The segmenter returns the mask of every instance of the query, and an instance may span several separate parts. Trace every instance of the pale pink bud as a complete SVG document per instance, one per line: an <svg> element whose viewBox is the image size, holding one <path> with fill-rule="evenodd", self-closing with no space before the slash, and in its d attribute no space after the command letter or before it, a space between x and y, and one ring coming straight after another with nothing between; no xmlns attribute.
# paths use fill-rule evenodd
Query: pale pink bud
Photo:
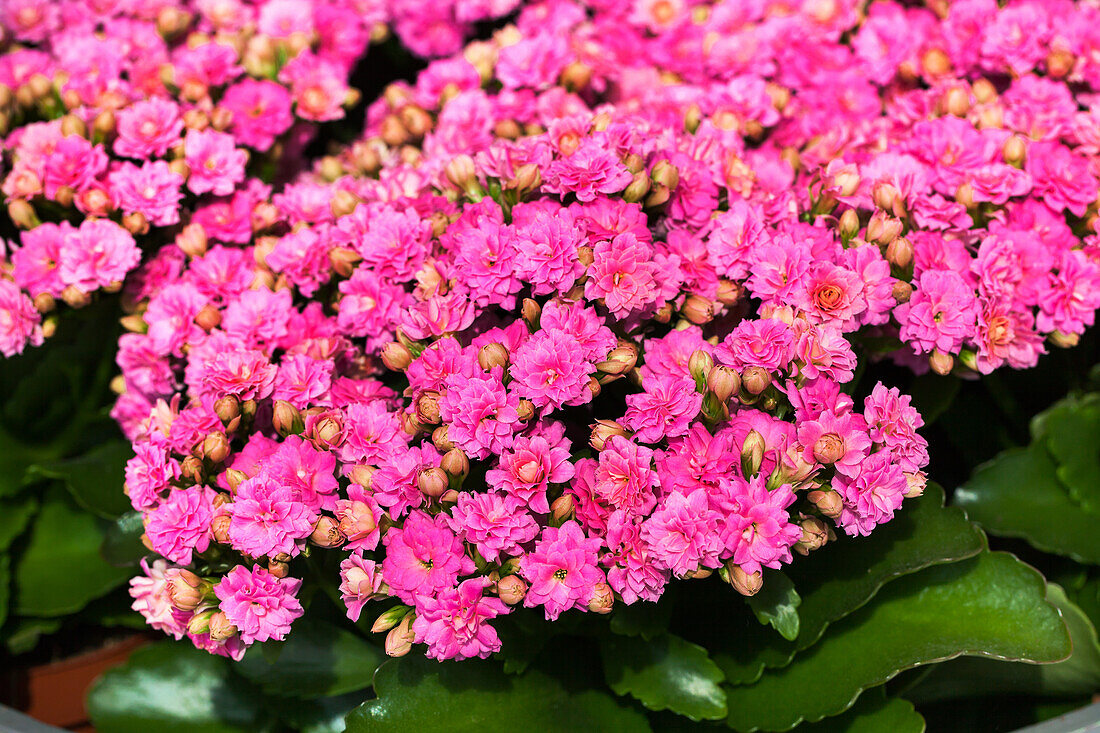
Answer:
<svg viewBox="0 0 1100 733"><path fill-rule="evenodd" d="M436 498L442 495L448 489L448 478L444 470L438 467L434 467L422 470L418 473L418 486L421 492L432 498Z"/></svg>
<svg viewBox="0 0 1100 733"><path fill-rule="evenodd" d="M469 459L461 449L453 448L446 452L441 460L441 467L444 472L451 476L464 478L469 473L470 469Z"/></svg>
<svg viewBox="0 0 1100 733"><path fill-rule="evenodd" d="M203 456L213 464L218 464L224 461L228 456L230 452L230 445L227 437L224 432L217 431L208 434L204 439L202 445Z"/></svg>
<svg viewBox="0 0 1100 733"><path fill-rule="evenodd" d="M625 428L617 422L613 420L598 420L591 425L592 431L589 443L595 450L602 451L607 440L614 436L624 436L628 433Z"/></svg>
<svg viewBox="0 0 1100 733"><path fill-rule="evenodd" d="M906 472L905 475L907 487L904 496L907 498L915 498L921 496L925 490L927 485L927 476L922 472Z"/></svg>
<svg viewBox="0 0 1100 733"><path fill-rule="evenodd" d="M710 354L702 349L697 349L690 355L688 364L689 372L694 380L706 379L710 372L714 366L714 361Z"/></svg>
<svg viewBox="0 0 1100 733"><path fill-rule="evenodd" d="M428 425L437 424L440 420L439 400L440 394L437 390L422 390L417 397L416 402L416 414L419 421L423 424Z"/></svg>
<svg viewBox="0 0 1100 733"><path fill-rule="evenodd" d="M378 527L370 508L366 503L359 501L349 501L335 512L339 522L338 527L340 532L350 541L354 541L364 538Z"/></svg>
<svg viewBox="0 0 1100 733"><path fill-rule="evenodd" d="M596 364L597 370L603 374L616 375L624 374L635 366L638 356L637 346L628 342L619 342L618 346L611 350L606 359Z"/></svg>
<svg viewBox="0 0 1100 733"><path fill-rule="evenodd" d="M389 369L395 371L404 371L411 363L413 358L410 350L405 346L397 342L392 342L385 345L382 350L381 357L383 364Z"/></svg>
<svg viewBox="0 0 1100 733"><path fill-rule="evenodd" d="M843 499L837 492L830 490L813 490L807 496L808 500L813 504L826 516L834 519L840 516L843 509Z"/></svg>
<svg viewBox="0 0 1100 733"><path fill-rule="evenodd" d="M813 453L815 460L824 465L830 465L842 458L845 452L844 443L840 436L835 433L827 433L818 438L813 447Z"/></svg>
<svg viewBox="0 0 1100 733"><path fill-rule="evenodd" d="M766 446L763 436L757 430L750 430L746 437L742 447L741 456L741 466L744 477L748 478L756 475L760 470Z"/></svg>
<svg viewBox="0 0 1100 733"><path fill-rule="evenodd" d="M386 654L392 657L400 657L408 654L411 650L415 636L412 630L413 615L409 614L399 624L389 631L386 638L385 645Z"/></svg>
<svg viewBox="0 0 1100 733"><path fill-rule="evenodd" d="M799 541L794 545L794 549L801 554L804 555L825 545L829 538L829 528L822 519L815 517L805 517L799 523L802 531L802 535Z"/></svg>
<svg viewBox="0 0 1100 733"><path fill-rule="evenodd" d="M707 375L707 386L719 401L725 403L740 390L741 380L736 370L722 365L718 365L711 368Z"/></svg>
<svg viewBox="0 0 1100 733"><path fill-rule="evenodd" d="M238 628L230 622L224 612L219 610L214 612L209 618L208 623L208 632L212 641L222 641L230 638L234 636L238 633Z"/></svg>
<svg viewBox="0 0 1100 733"><path fill-rule="evenodd" d="M937 349L935 349L929 358L929 364L932 370L938 374L942 375L946 375L950 373L954 366L954 357Z"/></svg>
<svg viewBox="0 0 1100 733"><path fill-rule="evenodd" d="M339 528L339 522L333 517L326 515L322 515L315 524L314 529L310 537L310 542L318 547L327 548L337 547L343 544L345 539Z"/></svg>
<svg viewBox="0 0 1100 733"><path fill-rule="evenodd" d="M527 594L527 584L517 575L509 575L500 579L496 584L497 594L502 602L508 605L515 605L521 602Z"/></svg>
<svg viewBox="0 0 1100 733"><path fill-rule="evenodd" d="M588 610L598 614L607 614L611 612L614 604L614 595L610 586L605 582L599 582L594 588L594 594L588 604Z"/></svg>
<svg viewBox="0 0 1100 733"><path fill-rule="evenodd" d="M509 352L503 344L497 342L493 342L483 346L479 351L478 356L478 362L482 369L489 371L496 366L503 368L507 367L509 363Z"/></svg>
<svg viewBox="0 0 1100 733"><path fill-rule="evenodd" d="M184 611L191 611L197 608L203 601L211 585L191 571L183 568L173 568L165 571L166 588L169 598L173 606Z"/></svg>
<svg viewBox="0 0 1100 733"><path fill-rule="evenodd" d="M770 385L772 381L770 373L762 367L756 366L751 366L744 369L741 376L741 383L743 388L751 395L758 395L764 392Z"/></svg>
<svg viewBox="0 0 1100 733"><path fill-rule="evenodd" d="M304 422L300 411L287 401L276 400L274 404L272 423L277 432L283 437L300 434L304 428Z"/></svg>
<svg viewBox="0 0 1100 733"><path fill-rule="evenodd" d="M731 563L727 566L730 585L739 593L745 596L752 596L757 594L763 585L762 573L758 571L751 574L745 572L740 566Z"/></svg>
<svg viewBox="0 0 1100 733"><path fill-rule="evenodd" d="M564 494L553 501L550 506L553 519L560 523L572 518L575 513L575 500L571 494Z"/></svg>

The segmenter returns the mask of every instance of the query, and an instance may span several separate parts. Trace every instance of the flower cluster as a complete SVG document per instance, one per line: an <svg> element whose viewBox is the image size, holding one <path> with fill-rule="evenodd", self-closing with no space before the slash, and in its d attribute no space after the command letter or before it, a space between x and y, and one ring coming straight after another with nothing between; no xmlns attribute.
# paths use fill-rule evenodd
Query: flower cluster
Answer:
<svg viewBox="0 0 1100 733"><path fill-rule="evenodd" d="M346 70L363 43L299 43L324 24L299 27L320 4L273 0L246 29L211 3L185 42L167 43L168 92L114 107L108 136L66 96L77 74L50 75L60 93L36 95L28 80L13 97L76 109L58 122L23 129L5 186L31 171L32 199L84 212L84 222L37 223L15 206L26 232L0 282L0 343L13 352L44 337L36 316L51 297L75 302L125 281L128 332L120 340L121 393L113 414L135 445L125 484L155 558L132 584L135 606L157 629L234 658L253 642L284 638L303 609L296 596L302 583L334 581L353 621L374 606L391 655L421 644L434 659L487 656L501 647L492 622L520 603L555 619L568 610L608 613L614 605L656 600L670 581L718 574L743 594L754 594L775 570L843 533L865 536L923 490L928 455L919 414L897 388L854 384L861 361L886 356L915 369L972 374L1033 365L1047 344L1070 346L1100 308L1100 241L1095 232L1100 156L1100 106L1089 106L1100 79L1096 8L1086 5L976 0L914 8L897 2L778 4L542 0L523 5L513 24L453 55L470 23L512 12L516 2L451 2L430 18L417 3L389 2L389 20L418 54L444 57L370 104L362 139L294 176L303 138L260 103L246 120L220 112L234 84L273 85L302 124L337 116ZM274 194L243 157L277 143L290 183ZM165 245L139 247L133 236L148 227L174 232ZM179 120L155 110L122 124L132 106L168 104ZM226 63L190 59L195 49L222 44ZM195 102L184 79L219 72ZM102 94L129 89L137 72L127 71ZM102 191L103 212L84 211L91 190ZM350 8L362 33L377 16ZM18 5L54 17L43 2Z"/></svg>

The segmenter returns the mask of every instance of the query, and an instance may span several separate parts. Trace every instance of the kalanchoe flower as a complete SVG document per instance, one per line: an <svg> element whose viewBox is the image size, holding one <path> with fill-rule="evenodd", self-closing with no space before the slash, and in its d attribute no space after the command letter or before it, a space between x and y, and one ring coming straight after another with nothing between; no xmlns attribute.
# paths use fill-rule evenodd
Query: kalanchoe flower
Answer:
<svg viewBox="0 0 1100 733"><path fill-rule="evenodd" d="M539 534L539 526L529 512L522 505L510 507L505 497L495 492L475 494L465 492L460 494L449 521L451 528L465 541L475 546L483 558L494 563L499 561L502 556L517 556L523 554L520 546L534 539Z"/></svg>
<svg viewBox="0 0 1100 733"><path fill-rule="evenodd" d="M505 506L511 508L527 506L535 513L546 513L550 511L547 499L547 490L550 483L560 484L570 480L574 474L573 465L568 461L569 453L568 444L553 446L542 436L517 438L508 452L501 456L499 468L489 470L486 474L486 482L503 493Z"/></svg>
<svg viewBox="0 0 1100 733"><path fill-rule="evenodd" d="M596 566L597 552L603 542L598 538L587 538L576 521L567 521L558 528L550 527L544 529L534 551L524 556L520 566L521 573L531 585L524 601L526 607L543 606L547 620L555 620L564 611L575 608L584 610L591 599L596 585L604 580L604 573Z"/></svg>
<svg viewBox="0 0 1100 733"><path fill-rule="evenodd" d="M341 562L340 569L341 582L339 588L342 600L347 607L347 617L354 622L358 621L364 604L377 595L382 595L383 581L381 571L374 561L365 559L360 551L350 555Z"/></svg>
<svg viewBox="0 0 1100 733"><path fill-rule="evenodd" d="M254 478L248 479L237 486L233 502L226 507L232 519L229 528L229 540L233 548L246 555L257 557L280 554L296 555L299 549L296 543L311 535L317 514L299 498L301 494L266 472Z"/></svg>
<svg viewBox="0 0 1100 733"><path fill-rule="evenodd" d="M770 491L765 487L765 477L759 474L746 482L735 477L729 480L730 486L725 489L733 498L735 510L726 516L721 532L722 540L728 551L732 553L732 561L748 574L759 572L762 566L777 569L783 564L791 561L790 549L801 537L801 529L791 521L787 508L796 500L790 484L784 484Z"/></svg>
<svg viewBox="0 0 1100 733"><path fill-rule="evenodd" d="M251 571L240 564L228 572L213 590L219 601L219 607L225 614L229 622L239 630L240 639L245 645L270 640L283 640L290 631L291 623L303 614L303 609L296 596L302 581L294 578L277 578L262 567L254 567Z"/></svg>
<svg viewBox="0 0 1100 733"><path fill-rule="evenodd" d="M510 612L500 599L484 595L484 589L491 583L487 577L466 579L455 588L444 590L436 596L421 596L417 598L416 616L412 628L417 642L429 645L425 655L439 660L454 659L458 660L476 657L485 658L501 649L501 641L488 620Z"/></svg>
<svg viewBox="0 0 1100 733"><path fill-rule="evenodd" d="M444 516L432 517L418 510L410 513L401 528L393 528L382 538L387 551L383 564L383 577L395 595L407 603L413 603L418 596L429 596L453 586L460 575L466 575L474 572L474 563L464 552L463 544L450 529Z"/></svg>
<svg viewBox="0 0 1100 733"><path fill-rule="evenodd" d="M186 489L174 489L168 496L146 515L146 532L153 550L174 562L186 565L191 563L193 552L205 552L211 540L210 526L214 511L213 502L216 492L207 487L197 486Z"/></svg>

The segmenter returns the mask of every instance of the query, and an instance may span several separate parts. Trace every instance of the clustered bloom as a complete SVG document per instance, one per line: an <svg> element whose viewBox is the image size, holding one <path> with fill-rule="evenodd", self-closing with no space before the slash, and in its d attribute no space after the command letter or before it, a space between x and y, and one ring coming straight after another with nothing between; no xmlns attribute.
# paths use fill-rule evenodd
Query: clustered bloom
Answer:
<svg viewBox="0 0 1100 733"><path fill-rule="evenodd" d="M668 583L717 575L750 594L773 572L836 536L870 534L923 491L928 454L919 413L897 388L847 389L870 346L907 368L969 374L1032 366L1048 345L1071 345L1100 308L1100 244L1095 215L1100 155L1099 41L1081 30L1100 23L1100 11L1086 4L955 3L936 10L884 1L865 9L848 0L799 11L780 5L532 1L500 32L457 53L466 25L516 9L516 2L411 3L389 2L396 32L420 54L444 57L369 104L362 139L274 189L248 174L264 145L335 114L345 97L341 74L357 51L323 35L329 16L260 7L257 28L277 39L317 31L323 40L264 73L216 41L172 50L176 112L145 106L120 115L113 146L54 121L21 130L3 192L13 201L70 198L90 213L83 226L57 221L29 228L0 277L0 347L13 352L41 337L37 315L55 297L80 302L84 283L125 280L130 329L119 355L125 388L112 413L136 447L126 487L158 555L133 586L136 607L158 628L230 657L257 641L283 638L301 609L296 599L304 551L341 553L339 594L353 620L374 606L391 655L421 644L433 659L485 657L501 648L493 622L520 603L551 618L659 599ZM86 222L120 220L128 233L166 227L171 208L181 219L137 267L122 236L84 268L55 265ZM237 564L202 580L213 589L195 604L164 600L182 566L214 553ZM70 74L83 105L107 93ZM194 98L220 100L198 125ZM1037 17L1023 33L1014 16Z"/></svg>

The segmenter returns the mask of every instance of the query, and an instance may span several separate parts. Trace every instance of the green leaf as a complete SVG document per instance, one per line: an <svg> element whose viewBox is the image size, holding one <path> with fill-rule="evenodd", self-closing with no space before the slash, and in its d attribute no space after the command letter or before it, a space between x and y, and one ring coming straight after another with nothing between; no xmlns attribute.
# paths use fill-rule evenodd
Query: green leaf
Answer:
<svg viewBox="0 0 1100 733"><path fill-rule="evenodd" d="M1088 695L1100 689L1100 642L1095 628L1087 616L1067 598L1064 590L1056 584L1047 583L1047 600L1059 609L1068 628L1073 648L1071 658L1057 663L1040 665L1002 662L979 658L961 658L938 665L917 685L905 694L919 704L959 698L1013 694L1062 697Z"/></svg>
<svg viewBox="0 0 1100 733"><path fill-rule="evenodd" d="M6 554L0 552L0 628L7 621L10 596L11 574L10 570L11 558Z"/></svg>
<svg viewBox="0 0 1100 733"><path fill-rule="evenodd" d="M1091 394L1081 399L1069 398L1056 404L1039 415L1032 421L1032 433L1036 442L1045 442L1058 467L1057 475L1068 489L1071 497L1094 515L1100 516L1100 394Z"/></svg>
<svg viewBox="0 0 1100 733"><path fill-rule="evenodd" d="M1033 444L1027 448L1015 448L1004 452L976 469L967 483L954 492L954 504L965 509L972 518L993 534L1024 539L1039 550L1068 556L1082 562L1100 564L1100 543L1097 539L1096 527L1100 517L1084 510L1081 505L1073 501L1057 477L1055 465L1046 449L1040 444Z"/></svg>
<svg viewBox="0 0 1100 733"><path fill-rule="evenodd" d="M60 629L62 624L62 619L14 618L10 624L4 628L4 642L11 654L20 654L31 651L37 644L41 636L51 634Z"/></svg>
<svg viewBox="0 0 1100 733"><path fill-rule="evenodd" d="M105 519L114 519L130 509L130 503L123 491L125 464L133 454L131 444L127 441L120 439L100 445L75 458L35 464L28 469L28 475L62 480L79 505Z"/></svg>
<svg viewBox="0 0 1100 733"><path fill-rule="evenodd" d="M827 626L862 606L891 580L933 565L973 556L985 547L985 537L960 509L944 507L944 491L939 485L929 484L923 496L905 502L892 521L879 527L868 537L854 538L841 535L833 542L792 564L786 571L797 588L802 600L799 608L800 628L797 639L792 643L772 635L752 634L732 638L711 653L732 684L744 684L756 681L766 667L781 667L789 663L796 653L813 645L821 636Z"/></svg>
<svg viewBox="0 0 1100 733"><path fill-rule="evenodd" d="M610 687L618 695L630 695L639 700L648 709L657 711L667 709L694 720L723 718L727 713L726 696L720 685L724 678L722 671L708 656L706 649L671 634L665 634L648 641L641 638L609 635L599 641L605 676Z"/></svg>
<svg viewBox="0 0 1100 733"><path fill-rule="evenodd" d="M262 698L249 684L232 674L230 661L194 648L187 644L167 641L151 645L135 651L124 665L107 671L96 682L87 695L87 708L95 729L112 733L148 733L152 731L201 731L205 733L226 733L249 732L267 729Z"/></svg>
<svg viewBox="0 0 1100 733"><path fill-rule="evenodd" d="M838 716L826 718L820 722L803 726L807 733L882 733L886 731L893 733L923 733L926 727L924 720L909 701L898 698L887 698L882 687L864 693L850 709Z"/></svg>
<svg viewBox="0 0 1100 733"><path fill-rule="evenodd" d="M672 613L674 602L662 596L662 603L638 601L630 605L616 604L609 623L610 629L613 633L629 636L641 636L648 641L662 634L667 630ZM674 592L674 588L669 588L666 593Z"/></svg>
<svg viewBox="0 0 1100 733"><path fill-rule="evenodd" d="M281 645L276 661L267 661L261 649L269 644L253 645L236 667L237 671L258 685L267 693L312 698L339 695L368 687L377 668L386 658L382 651L354 634L329 623L304 618L295 624L293 631Z"/></svg>
<svg viewBox="0 0 1100 733"><path fill-rule="evenodd" d="M890 583L872 603L833 626L825 637L783 669L768 672L754 685L728 689L729 725L737 730L788 730L804 720L813 722L841 712L851 706L863 690L881 684L906 669L967 654L1001 659L1052 662L1067 658L1071 641L1056 609L1044 601L1045 584L1040 574L1008 553L986 553L958 563L933 567Z"/></svg>
<svg viewBox="0 0 1100 733"><path fill-rule="evenodd" d="M347 733L483 733L487 730L503 730L573 733L580 730L629 732L649 730L645 717L637 711L621 706L610 696L594 690L573 693L566 690L558 680L535 670L517 676L505 674L495 662L477 659L440 663L415 654L384 663L375 674L374 687L378 697L354 709L347 717Z"/></svg>
<svg viewBox="0 0 1100 733"><path fill-rule="evenodd" d="M107 527L100 548L100 554L109 564L121 567L132 566L150 552L141 541L141 536L144 532L144 526L142 514L133 510L122 515Z"/></svg>
<svg viewBox="0 0 1100 733"><path fill-rule="evenodd" d="M369 688L343 695L305 700L290 697L269 699L274 707L273 711L281 723L303 733L342 733L345 729L345 717L356 707L363 703L371 696Z"/></svg>
<svg viewBox="0 0 1100 733"><path fill-rule="evenodd" d="M99 546L107 524L74 505L65 490L56 485L49 488L23 548L14 565L14 592L15 610L18 614L34 616L57 616L76 612L88 603L128 579L130 572L110 565L99 555Z"/></svg>
<svg viewBox="0 0 1100 733"><path fill-rule="evenodd" d="M37 501L32 497L26 497L16 500L0 500L0 551L6 550L12 543L26 528L37 507Z"/></svg>
<svg viewBox="0 0 1100 733"><path fill-rule="evenodd" d="M782 571L770 570L764 574L762 587L758 593L747 598L748 605L762 624L773 626L785 640L794 641L798 636L800 628L798 609L801 599L790 579Z"/></svg>

